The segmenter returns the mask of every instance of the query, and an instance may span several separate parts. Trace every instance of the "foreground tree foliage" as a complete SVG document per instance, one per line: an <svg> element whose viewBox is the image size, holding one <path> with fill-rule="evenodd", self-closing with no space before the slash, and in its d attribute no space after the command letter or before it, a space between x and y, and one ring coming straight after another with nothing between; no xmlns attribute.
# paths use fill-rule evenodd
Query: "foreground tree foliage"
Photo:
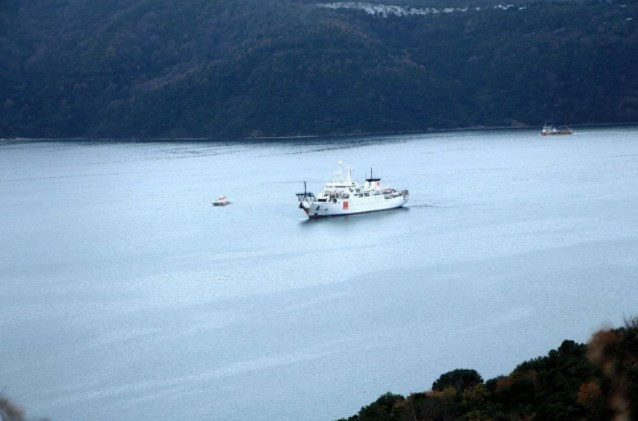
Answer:
<svg viewBox="0 0 638 421"><path fill-rule="evenodd" d="M602 420L627 421L638 419L638 316L626 320L622 328L596 332L588 344L580 344L566 339L558 349L550 351L547 356L537 358L521 363L508 376L500 376L484 382L479 373L470 369L458 369L443 374L434 382L430 391L412 394L408 396L386 393L351 417L338 421L452 421L457 420L488 421L573 420L591 421ZM24 421L28 419L20 407L0 394L0 421Z"/></svg>
<svg viewBox="0 0 638 421"><path fill-rule="evenodd" d="M0 395L0 420L5 421L24 421L24 411L6 398Z"/></svg>
<svg viewBox="0 0 638 421"><path fill-rule="evenodd" d="M375 402L362 408L358 414L351 417L346 421L440 421L463 420L487 421L538 420L606 420L627 421L638 418L638 318L627 319L623 328L598 331L587 345L565 340L558 349L550 351L547 356L536 358L522 363L506 376L501 376L485 382L475 370L461 369L442 374L434 383L431 391L412 394L406 397L389 393L382 396Z"/></svg>

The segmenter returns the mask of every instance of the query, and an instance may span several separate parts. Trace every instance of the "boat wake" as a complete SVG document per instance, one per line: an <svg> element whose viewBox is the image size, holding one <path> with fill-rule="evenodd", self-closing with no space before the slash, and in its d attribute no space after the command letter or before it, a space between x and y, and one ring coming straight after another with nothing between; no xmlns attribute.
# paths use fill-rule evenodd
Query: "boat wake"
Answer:
<svg viewBox="0 0 638 421"><path fill-rule="evenodd" d="M414 205L410 205L404 206L407 208L433 208L438 207L438 206L431 204L412 204Z"/></svg>

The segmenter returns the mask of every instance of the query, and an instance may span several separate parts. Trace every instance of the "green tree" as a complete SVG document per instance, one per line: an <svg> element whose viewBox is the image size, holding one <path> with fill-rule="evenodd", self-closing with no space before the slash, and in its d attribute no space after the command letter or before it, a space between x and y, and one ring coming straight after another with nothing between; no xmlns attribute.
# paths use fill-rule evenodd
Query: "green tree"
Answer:
<svg viewBox="0 0 638 421"><path fill-rule="evenodd" d="M483 379L477 371L472 369L457 369L441 375L433 384L431 389L434 391L442 391L447 388L452 387L461 392L470 387L483 383Z"/></svg>

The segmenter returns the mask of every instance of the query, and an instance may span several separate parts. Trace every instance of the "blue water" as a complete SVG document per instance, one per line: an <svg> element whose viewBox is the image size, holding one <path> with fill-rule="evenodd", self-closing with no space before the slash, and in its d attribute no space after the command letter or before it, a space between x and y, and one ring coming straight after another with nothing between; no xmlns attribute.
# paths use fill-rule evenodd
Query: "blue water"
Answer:
<svg viewBox="0 0 638 421"><path fill-rule="evenodd" d="M168 419L219 420L328 420L348 416L387 391L405 394L428 389L439 375L454 368L475 368L486 378L510 372L520 361L545 354L566 338L584 341L599 327L621 324L623 317L638 314L638 128L579 129L573 136L542 138L534 131L486 131L403 136L232 143L182 143L0 142L0 392L25 407L28 414L57 420ZM316 194L340 161L351 164L359 181L372 164L387 185L411 190L407 209L307 222L293 194L303 189L303 179ZM210 201L225 193L234 204L214 209Z"/></svg>

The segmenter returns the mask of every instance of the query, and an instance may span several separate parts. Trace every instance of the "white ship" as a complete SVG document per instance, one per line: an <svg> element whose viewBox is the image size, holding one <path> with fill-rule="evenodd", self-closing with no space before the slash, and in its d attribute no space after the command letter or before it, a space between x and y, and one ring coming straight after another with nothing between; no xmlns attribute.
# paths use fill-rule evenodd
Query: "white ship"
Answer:
<svg viewBox="0 0 638 421"><path fill-rule="evenodd" d="M349 165L345 178L342 172L342 165L339 161L339 169L332 180L326 182L323 192L316 196L311 192L307 192L304 184L304 192L297 194L300 208L312 219L322 217L346 215L387 210L401 207L408 201L409 195L408 190L396 190L392 188L382 187L380 178L373 178L371 169L370 177L366 178L363 187L352 180L352 171Z"/></svg>
<svg viewBox="0 0 638 421"><path fill-rule="evenodd" d="M553 126L554 125L549 125L545 124L542 129L540 133L541 136L562 135L569 135L573 134L573 130L570 128L561 128L559 129Z"/></svg>

